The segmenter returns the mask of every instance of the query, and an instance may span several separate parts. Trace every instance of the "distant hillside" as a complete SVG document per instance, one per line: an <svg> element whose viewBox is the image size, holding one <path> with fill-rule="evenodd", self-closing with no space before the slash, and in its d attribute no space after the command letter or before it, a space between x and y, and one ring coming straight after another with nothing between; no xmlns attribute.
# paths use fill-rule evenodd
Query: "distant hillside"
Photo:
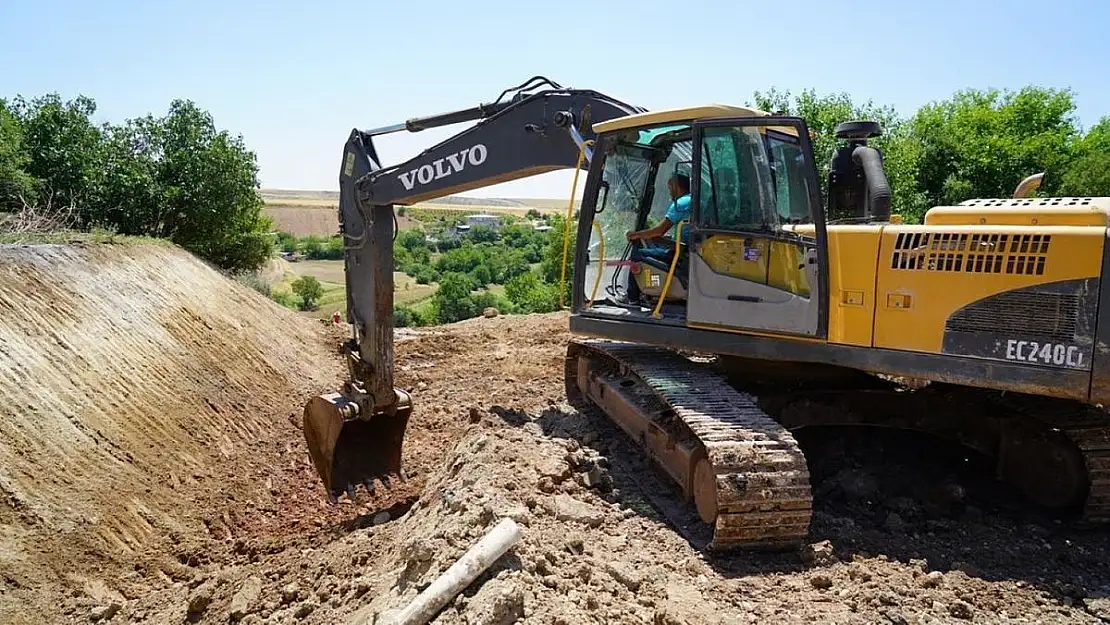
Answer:
<svg viewBox="0 0 1110 625"><path fill-rule="evenodd" d="M542 211L565 210L567 203L567 199L547 198L486 198L455 196L448 196L430 201L424 204L441 206L445 205L517 208L535 208ZM273 206L288 205L311 206L309 205L324 206L338 203L338 191L328 191L271 189L263 188L261 192L267 204Z"/></svg>

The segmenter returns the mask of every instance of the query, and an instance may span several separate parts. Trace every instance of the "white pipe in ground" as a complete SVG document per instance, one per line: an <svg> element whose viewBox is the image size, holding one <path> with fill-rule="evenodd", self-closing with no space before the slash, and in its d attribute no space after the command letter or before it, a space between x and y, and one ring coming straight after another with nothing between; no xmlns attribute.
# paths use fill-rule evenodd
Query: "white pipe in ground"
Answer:
<svg viewBox="0 0 1110 625"><path fill-rule="evenodd" d="M428 622L463 590L520 540L521 528L510 518L503 518L496 526L402 610L384 621L389 625L424 625Z"/></svg>

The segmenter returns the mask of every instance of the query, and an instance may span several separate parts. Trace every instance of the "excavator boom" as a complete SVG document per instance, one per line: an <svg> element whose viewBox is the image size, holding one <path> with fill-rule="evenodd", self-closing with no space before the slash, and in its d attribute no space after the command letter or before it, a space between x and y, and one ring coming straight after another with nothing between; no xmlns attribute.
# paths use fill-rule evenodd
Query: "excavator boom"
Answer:
<svg viewBox="0 0 1110 625"><path fill-rule="evenodd" d="M376 479L388 487L391 478L402 477L402 444L412 406L409 396L393 386L393 273L394 205L408 205L542 173L578 167L580 150L590 154L586 142L593 138L594 123L645 111L595 91L565 88L545 78L537 77L502 92L494 102L366 131L353 129L345 146L340 175L340 232L344 239L347 311L353 337L343 345L350 377L339 392L314 397L305 407L303 427L311 458L333 502L344 492L353 497L359 485L374 490ZM410 132L470 121L478 122L401 164L383 167L372 137L395 132Z"/></svg>

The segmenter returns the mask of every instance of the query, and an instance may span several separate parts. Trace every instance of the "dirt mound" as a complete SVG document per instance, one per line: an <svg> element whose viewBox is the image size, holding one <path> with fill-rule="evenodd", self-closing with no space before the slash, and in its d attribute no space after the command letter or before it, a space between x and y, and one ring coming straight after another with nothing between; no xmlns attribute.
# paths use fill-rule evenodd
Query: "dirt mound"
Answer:
<svg viewBox="0 0 1110 625"><path fill-rule="evenodd" d="M227 522L221 502L267 501L267 472L255 472L258 447L273 439L275 423L290 430L287 416L310 395L334 385L340 371L335 356L326 352L321 326L285 310L175 248L158 246L40 246L0 246L0 457L0 572L5 596L33 597L46 582L97 588L104 580L83 578L107 563L130 563L153 544L211 532Z"/></svg>

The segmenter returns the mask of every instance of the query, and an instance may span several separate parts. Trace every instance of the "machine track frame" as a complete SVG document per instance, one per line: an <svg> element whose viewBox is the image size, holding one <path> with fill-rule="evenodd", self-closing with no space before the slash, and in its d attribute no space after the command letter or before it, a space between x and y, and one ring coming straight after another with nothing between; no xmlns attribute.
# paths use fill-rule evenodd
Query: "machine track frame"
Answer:
<svg viewBox="0 0 1110 625"><path fill-rule="evenodd" d="M1032 502L1047 508L1074 512L1073 520L1085 525L1105 525L1110 523L1110 416L1103 408L1068 400L937 383L916 390L877 380L875 384L857 388L826 389L804 388L759 392L762 407L791 432L806 426L859 426L891 428L926 433L954 441L995 460L995 478L1014 484Z"/></svg>
<svg viewBox="0 0 1110 625"><path fill-rule="evenodd" d="M651 460L677 483L688 502L694 503L702 520L714 527L713 537L708 546L709 550L782 550L799 546L807 535L812 513L812 499L807 460L790 432L762 410L755 397L735 388L710 368L664 348L601 340L573 339L568 347L565 372L568 401L582 412L600 409L646 451Z"/></svg>

